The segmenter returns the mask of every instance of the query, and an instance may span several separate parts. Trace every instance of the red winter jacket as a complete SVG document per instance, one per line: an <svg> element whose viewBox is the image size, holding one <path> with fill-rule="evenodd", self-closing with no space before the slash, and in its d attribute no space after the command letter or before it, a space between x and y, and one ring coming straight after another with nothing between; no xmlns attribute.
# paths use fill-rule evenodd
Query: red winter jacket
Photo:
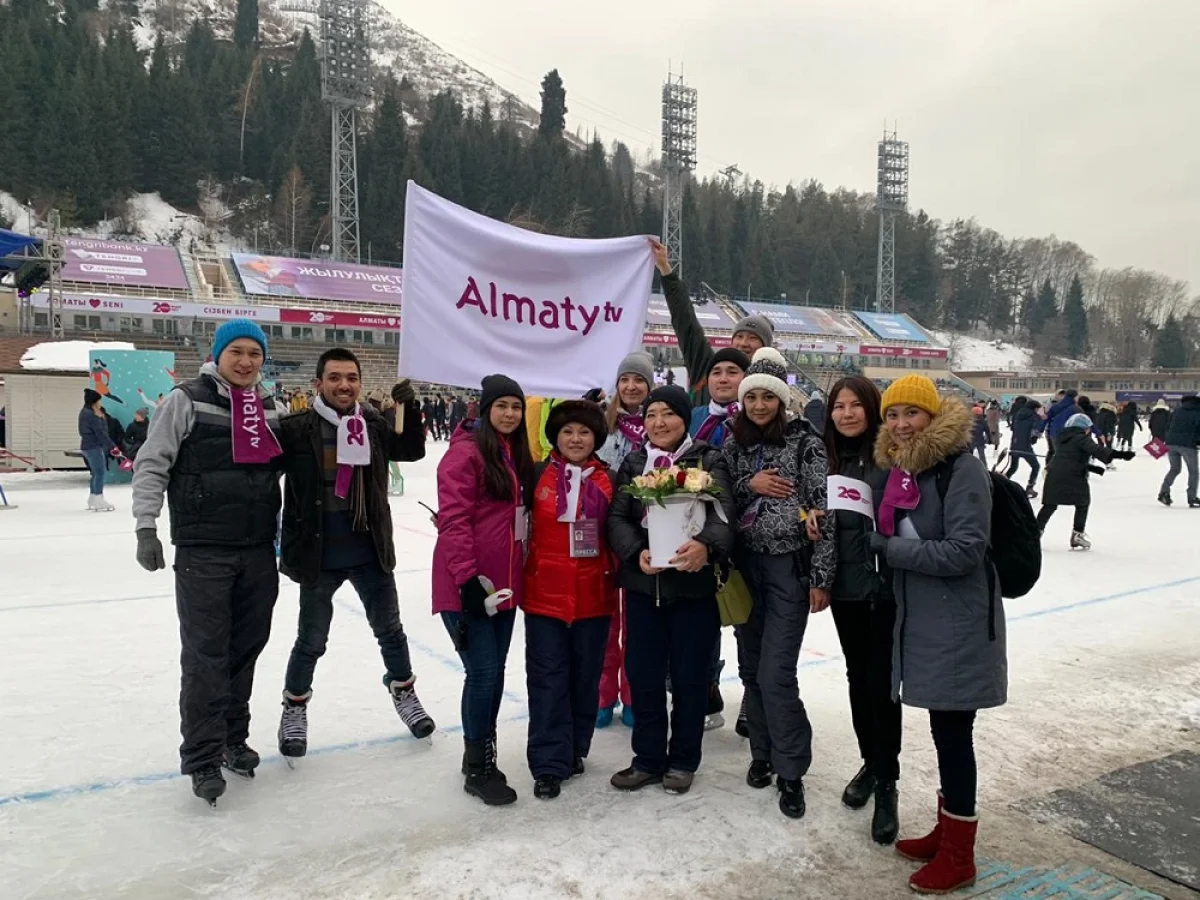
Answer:
<svg viewBox="0 0 1200 900"><path fill-rule="evenodd" d="M535 488L532 510L532 527L529 556L525 568L525 597L521 605L526 613L551 617L569 623L582 619L610 615L616 610L617 592L615 580L616 565L607 542L605 520L599 522L600 556L593 558L570 558L570 523L557 521L557 469L553 463L545 467ZM600 488L611 503L614 490L608 467L594 456L587 465L596 467L589 480Z"/></svg>

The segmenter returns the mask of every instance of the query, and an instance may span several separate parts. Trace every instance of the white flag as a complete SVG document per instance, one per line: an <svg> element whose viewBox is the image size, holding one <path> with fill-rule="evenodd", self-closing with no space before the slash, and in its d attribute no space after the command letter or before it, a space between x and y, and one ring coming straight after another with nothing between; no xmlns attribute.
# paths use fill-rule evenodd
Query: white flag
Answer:
<svg viewBox="0 0 1200 900"><path fill-rule="evenodd" d="M404 287L399 362L400 375L411 379L464 387L477 387L484 376L499 372L515 379L529 395L569 397L612 384L622 358L641 345L653 271L651 248L645 236L597 240L565 238L534 233L479 215L408 182L404 250Z"/></svg>
<svg viewBox="0 0 1200 900"><path fill-rule="evenodd" d="M838 475L829 475L827 483L829 509L860 513L875 521L872 490L869 485L862 481Z"/></svg>

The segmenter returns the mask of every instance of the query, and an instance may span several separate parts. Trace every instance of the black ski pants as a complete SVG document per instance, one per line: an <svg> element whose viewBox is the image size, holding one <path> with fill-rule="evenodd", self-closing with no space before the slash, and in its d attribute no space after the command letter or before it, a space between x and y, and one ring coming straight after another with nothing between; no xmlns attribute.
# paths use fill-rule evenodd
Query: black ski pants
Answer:
<svg viewBox="0 0 1200 900"><path fill-rule="evenodd" d="M1077 532L1085 532L1090 505L1075 505L1074 509L1073 530ZM1043 505L1036 516L1039 529L1043 531L1050 519L1059 507L1056 505Z"/></svg>
<svg viewBox="0 0 1200 900"><path fill-rule="evenodd" d="M220 765L225 745L246 742L249 732L249 705L256 661L267 643L278 590L277 561L272 543L252 547L186 546L176 547L174 570L181 643L181 770L185 775L207 766Z"/></svg>
<svg viewBox="0 0 1200 900"><path fill-rule="evenodd" d="M1027 483L1030 488L1035 486L1040 470L1040 464L1037 455L1032 451L1024 451L1010 450L1010 464L1004 476L1011 479L1016 472L1020 462L1024 460L1032 470Z"/></svg>

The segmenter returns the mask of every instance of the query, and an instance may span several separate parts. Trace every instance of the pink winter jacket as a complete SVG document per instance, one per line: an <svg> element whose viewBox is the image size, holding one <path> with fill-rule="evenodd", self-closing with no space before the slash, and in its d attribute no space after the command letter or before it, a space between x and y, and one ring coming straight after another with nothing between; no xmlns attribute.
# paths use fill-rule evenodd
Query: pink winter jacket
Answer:
<svg viewBox="0 0 1200 900"><path fill-rule="evenodd" d="M475 441L473 420L459 426L451 439L450 446L438 466L438 539L434 550L432 572L432 606L434 614L462 611L459 588L475 575L483 575L490 579L497 590L508 588L514 591L513 599L499 608L503 610L515 608L523 597L524 549L515 536L517 499L515 477L513 500L497 501L487 495L484 485L484 461Z"/></svg>

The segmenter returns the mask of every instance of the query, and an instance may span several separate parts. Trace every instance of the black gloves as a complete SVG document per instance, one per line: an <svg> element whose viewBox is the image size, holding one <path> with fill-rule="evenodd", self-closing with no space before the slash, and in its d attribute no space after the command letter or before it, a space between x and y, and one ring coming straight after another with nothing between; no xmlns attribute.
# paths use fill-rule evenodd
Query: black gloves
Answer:
<svg viewBox="0 0 1200 900"><path fill-rule="evenodd" d="M484 586L479 577L474 576L459 588L463 615L479 618L487 616L485 601L490 592Z"/></svg>
<svg viewBox="0 0 1200 900"><path fill-rule="evenodd" d="M392 398L397 405L402 407L406 406L416 398L416 394L409 379L403 379L394 385L391 392Z"/></svg>
<svg viewBox="0 0 1200 900"><path fill-rule="evenodd" d="M1112 455L1113 458L1128 461L1135 459L1135 453L1132 451L1115 451Z"/></svg>
<svg viewBox="0 0 1200 900"><path fill-rule="evenodd" d="M889 538L876 531L868 532L864 537L864 541L867 549L868 556L872 558L876 556L886 556L887 547Z"/></svg>
<svg viewBox="0 0 1200 900"><path fill-rule="evenodd" d="M165 559L162 545L154 528L142 528L137 530L137 546L136 557L139 564L146 570L151 572L165 568Z"/></svg>

